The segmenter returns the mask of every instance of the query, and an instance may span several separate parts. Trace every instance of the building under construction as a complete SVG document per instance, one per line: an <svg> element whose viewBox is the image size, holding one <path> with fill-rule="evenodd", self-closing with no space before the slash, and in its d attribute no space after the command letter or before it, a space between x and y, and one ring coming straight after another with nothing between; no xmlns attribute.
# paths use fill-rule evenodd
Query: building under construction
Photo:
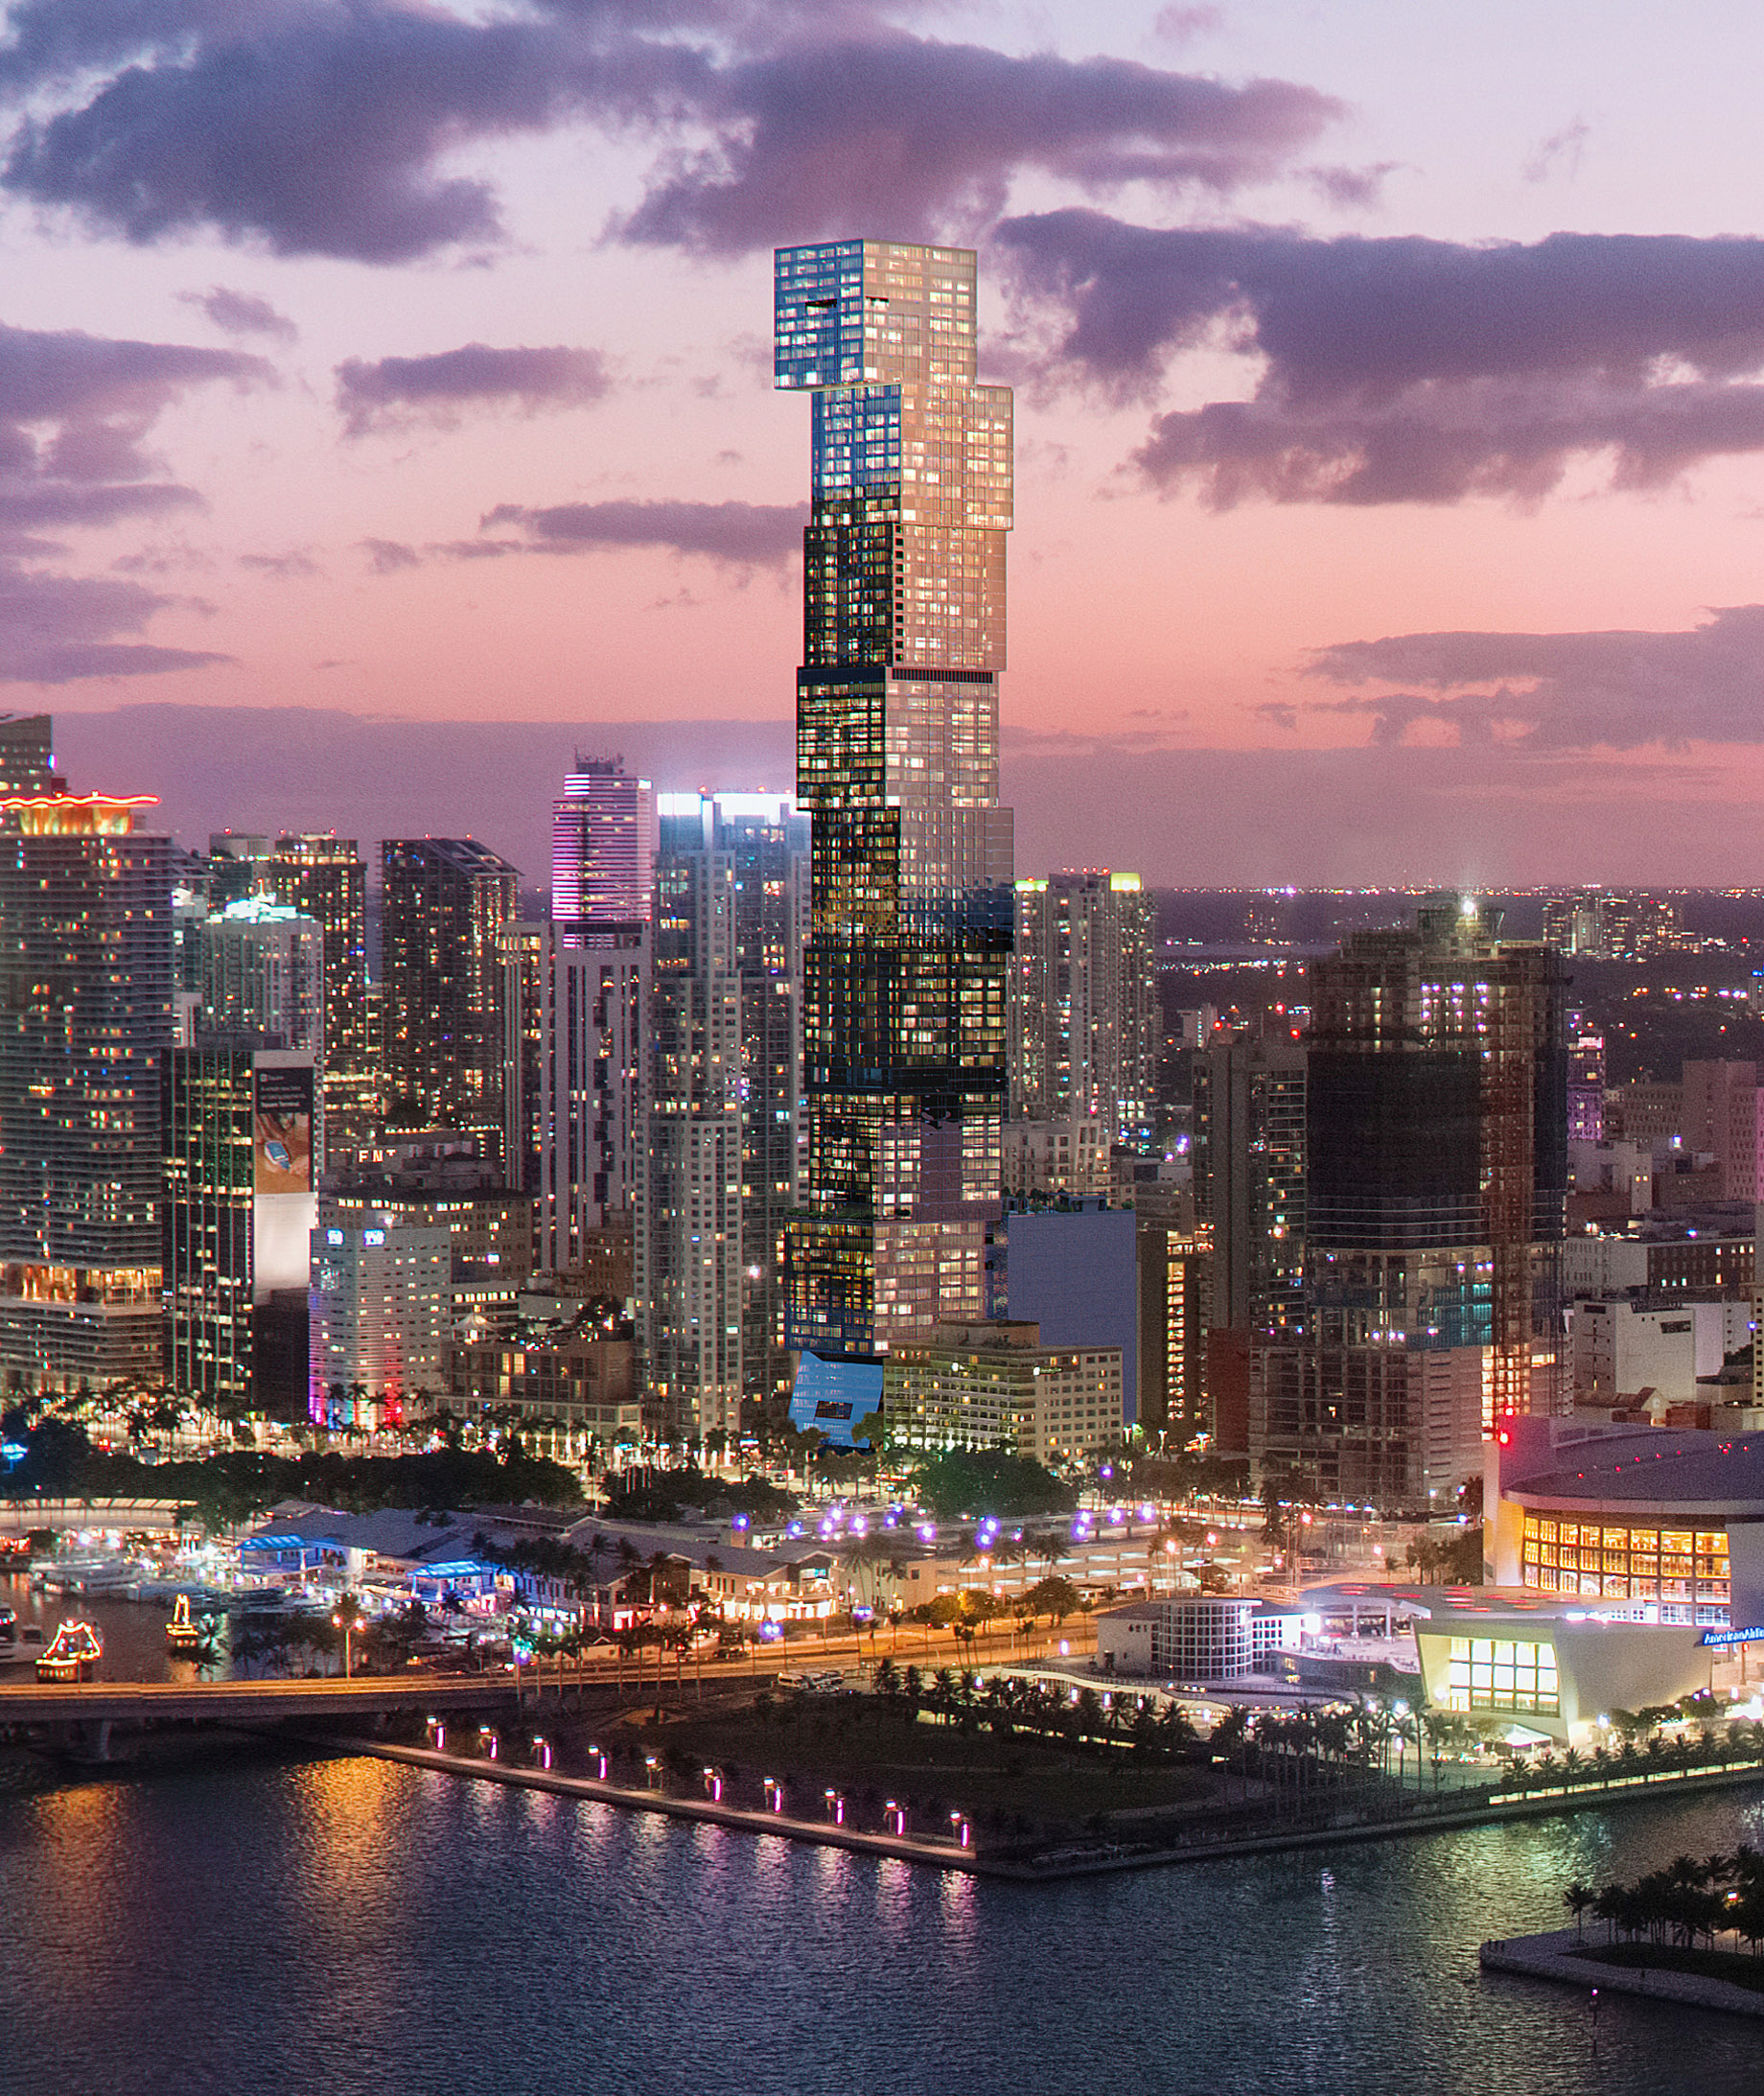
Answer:
<svg viewBox="0 0 1764 2096"><path fill-rule="evenodd" d="M1306 1110L1308 1186L1303 1304L1298 1334L1259 1343L1252 1369L1251 1447L1265 1474L1288 1473L1330 1501L1446 1511L1459 1482L1480 1469L1482 1438L1499 1412L1554 1409L1558 1386L1559 1259L1566 1216L1567 1095L1563 960L1547 945L1501 942L1498 912L1453 899L1425 905L1414 927L1357 934L1311 970Z"/></svg>

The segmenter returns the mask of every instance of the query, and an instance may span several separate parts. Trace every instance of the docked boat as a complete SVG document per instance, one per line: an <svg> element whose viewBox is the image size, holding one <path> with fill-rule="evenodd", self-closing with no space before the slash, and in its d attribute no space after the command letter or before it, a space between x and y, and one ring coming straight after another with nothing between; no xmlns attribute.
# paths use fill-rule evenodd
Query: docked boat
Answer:
<svg viewBox="0 0 1764 2096"><path fill-rule="evenodd" d="M42 1652L35 1663L38 1682L63 1684L94 1681L103 1653L103 1638L96 1625L88 1621L68 1619L61 1621L51 1643Z"/></svg>
<svg viewBox="0 0 1764 2096"><path fill-rule="evenodd" d="M168 1649L173 1654L196 1653L203 1640L203 1629L192 1619L190 1595L180 1593L176 1597L173 1615L165 1627Z"/></svg>

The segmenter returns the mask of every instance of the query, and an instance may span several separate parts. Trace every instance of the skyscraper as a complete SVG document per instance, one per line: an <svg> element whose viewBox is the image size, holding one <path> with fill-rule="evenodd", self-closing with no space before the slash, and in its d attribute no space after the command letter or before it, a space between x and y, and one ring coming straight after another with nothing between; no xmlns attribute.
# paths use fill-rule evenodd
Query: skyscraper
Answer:
<svg viewBox="0 0 1764 2096"><path fill-rule="evenodd" d="M868 240L780 250L776 259L776 384L813 392L810 520L805 532L804 661L798 679L798 802L812 818L811 920L804 984L808 1159L803 1211L790 1229L790 1343L834 1355L876 1351L939 1320L984 1316L984 1227L998 1206L1001 1123L1007 1100L1006 980L1011 938L1011 824L998 801L998 674L1005 663L1005 547L1013 500L1010 390L976 384L976 259L968 250Z"/></svg>
<svg viewBox="0 0 1764 2096"><path fill-rule="evenodd" d="M324 1063L324 961L322 928L293 908L259 895L234 902L205 920L198 933L198 979L205 1029L276 1036L282 1047L308 1051L320 1070Z"/></svg>
<svg viewBox="0 0 1764 2096"><path fill-rule="evenodd" d="M621 758L578 758L575 771L566 777L563 796L553 803L551 919L572 943L604 943L634 933L650 919L652 865L656 847L656 802L651 782L625 773Z"/></svg>
<svg viewBox="0 0 1764 2096"><path fill-rule="evenodd" d="M1312 1018L1306 1072L1307 1243L1299 1335L1258 1344L1252 1386L1251 1452L1265 1470L1289 1470L1333 1497L1394 1507L1450 1504L1451 1487L1480 1467L1481 1437L1498 1413L1552 1409L1558 1385L1560 1252L1567 1206L1567 1080L1561 956L1543 944L1501 942L1499 912L1449 898L1423 906L1414 928L1357 933L1309 973Z"/></svg>
<svg viewBox="0 0 1764 2096"><path fill-rule="evenodd" d="M1160 1020L1153 978L1153 906L1137 874L1088 871L1017 881L1010 1021L1012 1118L1037 1122L1102 1120L1111 1140L1140 1142L1154 1124Z"/></svg>
<svg viewBox="0 0 1764 2096"><path fill-rule="evenodd" d="M366 868L356 840L328 833L281 834L261 874L277 900L319 925L323 936L324 997L324 1104L328 1139L335 1143L365 1138L378 1117L382 1081L378 1041L372 1040L367 1009L366 952Z"/></svg>
<svg viewBox="0 0 1764 2096"><path fill-rule="evenodd" d="M8 986L0 1022L0 1369L9 1387L68 1389L159 1374L163 1312L161 1220L161 1060L172 1040L171 843L136 824L149 800L52 793L0 801L0 962Z"/></svg>
<svg viewBox="0 0 1764 2096"><path fill-rule="evenodd" d="M476 1136L486 1158L500 1161L503 1136L503 980L497 943L499 931L516 916L518 871L474 839L386 840L383 846L382 930L387 1121L404 1126L442 1125Z"/></svg>
<svg viewBox="0 0 1764 2096"><path fill-rule="evenodd" d="M199 1034L195 1046L174 1048L165 1057L165 1246L168 1364L175 1388L230 1416L255 1409L291 1418L305 1412L308 1393L308 1289L311 1235L316 1217L318 1107L317 1060L310 1049L267 1049L249 1032Z"/></svg>
<svg viewBox="0 0 1764 2096"><path fill-rule="evenodd" d="M0 713L0 796L14 797L45 796L64 790L64 782L55 775L52 716L45 714L21 715Z"/></svg>
<svg viewBox="0 0 1764 2096"><path fill-rule="evenodd" d="M637 1281L645 1376L659 1429L672 1439L740 1429L742 1398L781 1388L785 1381L781 1283L786 1218L800 1197L801 953L807 883L807 823L776 795L662 796L643 1099L645 1157L638 1184Z"/></svg>

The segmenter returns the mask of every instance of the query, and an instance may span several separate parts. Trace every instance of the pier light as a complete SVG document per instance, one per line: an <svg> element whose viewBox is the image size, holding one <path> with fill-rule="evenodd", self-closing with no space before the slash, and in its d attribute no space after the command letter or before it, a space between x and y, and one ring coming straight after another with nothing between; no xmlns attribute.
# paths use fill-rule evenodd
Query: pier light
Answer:
<svg viewBox="0 0 1764 2096"><path fill-rule="evenodd" d="M660 1758L653 1755L647 1755L645 1758L645 1768L648 1786L652 1789L660 1789L662 1784L662 1776Z"/></svg>
<svg viewBox="0 0 1764 2096"><path fill-rule="evenodd" d="M496 1730L487 1724L479 1727L480 1745L487 1758L494 1760L499 1759L499 1738Z"/></svg>
<svg viewBox="0 0 1764 2096"><path fill-rule="evenodd" d="M783 1806L783 1785L779 1781L768 1776L763 1781L763 1786L766 1809L776 1813L781 1813Z"/></svg>
<svg viewBox="0 0 1764 2096"><path fill-rule="evenodd" d="M971 1826L964 1814L959 1810L952 1810L950 1818L960 1847L965 1850L970 1846L971 1836Z"/></svg>
<svg viewBox="0 0 1764 2096"><path fill-rule="evenodd" d="M907 1830L907 1809L897 1802L891 1799L886 1802L884 1809L890 1832L898 1837L904 1837Z"/></svg>
<svg viewBox="0 0 1764 2096"><path fill-rule="evenodd" d="M706 1766L703 1771L707 1793L713 1803L721 1804L723 1796L723 1779L719 1770L711 1766Z"/></svg>
<svg viewBox="0 0 1764 2096"><path fill-rule="evenodd" d="M541 1768L548 1772L552 1765L552 1749L547 1739L542 1735L534 1735L532 1743Z"/></svg>
<svg viewBox="0 0 1764 2096"><path fill-rule="evenodd" d="M831 1787L824 1791L828 1818L834 1825L844 1825L845 1800L839 1792Z"/></svg>
<svg viewBox="0 0 1764 2096"><path fill-rule="evenodd" d="M589 1756L595 1768L595 1780L605 1782L608 1779L608 1755L598 1744L591 1744L588 1749Z"/></svg>
<svg viewBox="0 0 1764 2096"><path fill-rule="evenodd" d="M436 1751L442 1751L445 1746L445 1723L439 1718L430 1714L426 1720L426 1728L430 1747Z"/></svg>

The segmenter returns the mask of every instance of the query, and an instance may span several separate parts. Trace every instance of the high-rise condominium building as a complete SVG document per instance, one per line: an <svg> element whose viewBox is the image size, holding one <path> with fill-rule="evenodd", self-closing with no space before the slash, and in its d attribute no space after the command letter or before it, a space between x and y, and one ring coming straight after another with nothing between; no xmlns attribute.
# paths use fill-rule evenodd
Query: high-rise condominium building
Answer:
<svg viewBox="0 0 1764 2096"><path fill-rule="evenodd" d="M502 941L505 986L522 1004L505 1021L505 1037L521 1052L522 1093L512 1125L534 1133L539 1149L538 1196L538 1264L545 1271L574 1272L593 1254L593 1236L613 1222L630 1223L642 1153L640 1038L648 951L648 930L638 940L593 948L571 945L563 926L522 926L520 941ZM526 1087L536 1083L536 1106L528 1107ZM529 1046L538 1058L536 1071L526 1062Z"/></svg>
<svg viewBox="0 0 1764 2096"><path fill-rule="evenodd" d="M56 776L53 750L53 718L47 714L20 715L0 713L0 797L31 797L47 795L64 790L64 782Z"/></svg>
<svg viewBox="0 0 1764 2096"><path fill-rule="evenodd" d="M504 1018L498 934L516 916L518 871L474 839L386 840L383 846L382 928L384 1056L388 1124L447 1127L477 1137L484 1155L499 1162L503 1136Z"/></svg>
<svg viewBox="0 0 1764 2096"><path fill-rule="evenodd" d="M0 801L0 957L9 988L0 1022L0 1374L11 1388L75 1389L160 1372L162 1325L161 1061L172 1038L171 840L137 825L148 801L51 793Z"/></svg>
<svg viewBox="0 0 1764 2096"><path fill-rule="evenodd" d="M1567 1086L1562 957L1545 945L1499 941L1500 912L1449 899L1422 907L1415 928L1353 934L1336 956L1312 965L1306 1104L1307 1240L1301 1334L1258 1344L1251 1396L1251 1451L1265 1471L1290 1471L1333 1498L1391 1507L1449 1506L1454 1485L1480 1470L1482 1436L1498 1413L1552 1409L1558 1387L1560 1258L1567 1206Z"/></svg>
<svg viewBox="0 0 1764 2096"><path fill-rule="evenodd" d="M791 1344L832 1354L874 1352L945 1318L984 1316L984 1228L998 1207L1001 1124L1007 1098L1006 984L1011 938L1010 812L998 804L998 675L1005 662L1005 548L1012 503L1011 393L976 383L976 260L971 250L859 240L779 251L776 261L776 384L812 392L811 514L805 536L804 657L798 683L798 799L813 822L810 935L804 975L808 1163L803 1214L791 1225L789 1286Z"/></svg>
<svg viewBox="0 0 1764 2096"><path fill-rule="evenodd" d="M571 939L598 944L635 934L650 919L652 868L656 846L656 800L650 781L625 773L621 758L578 758L575 771L566 776L563 796L553 803L551 920Z"/></svg>
<svg viewBox="0 0 1764 2096"><path fill-rule="evenodd" d="M322 932L324 982L324 1098L328 1134L333 1142L365 1139L378 1120L382 1083L379 1048L368 1020L366 967L366 868L356 840L328 833L281 834L263 871L265 882L277 900L318 925Z"/></svg>
<svg viewBox="0 0 1764 2096"><path fill-rule="evenodd" d="M1009 1013L1012 1118L1035 1123L1102 1122L1111 1139L1136 1143L1149 1135L1154 1123L1160 1020L1153 975L1153 907L1137 874L1089 871L1017 881L1015 889L1015 944Z"/></svg>
<svg viewBox="0 0 1764 2096"><path fill-rule="evenodd" d="M324 1064L324 961L322 927L291 907L258 895L233 902L202 922L198 936L198 978L204 1029L275 1036L282 1047L308 1051L320 1070Z"/></svg>
<svg viewBox="0 0 1764 2096"><path fill-rule="evenodd" d="M801 958L807 886L807 823L776 795L662 796L643 1099L645 1155L638 1182L637 1277L644 1370L655 1425L669 1439L739 1432L742 1396L761 1396L784 1384L781 1279L786 1218L800 1197Z"/></svg>
<svg viewBox="0 0 1764 2096"><path fill-rule="evenodd" d="M304 1413L308 1395L308 1287L311 1234L316 1218L317 1143L321 1103L316 1057L309 1050L265 1048L251 1033L208 1033L165 1057L165 1283L169 1367L175 1388L228 1415L257 1410L287 1418Z"/></svg>

